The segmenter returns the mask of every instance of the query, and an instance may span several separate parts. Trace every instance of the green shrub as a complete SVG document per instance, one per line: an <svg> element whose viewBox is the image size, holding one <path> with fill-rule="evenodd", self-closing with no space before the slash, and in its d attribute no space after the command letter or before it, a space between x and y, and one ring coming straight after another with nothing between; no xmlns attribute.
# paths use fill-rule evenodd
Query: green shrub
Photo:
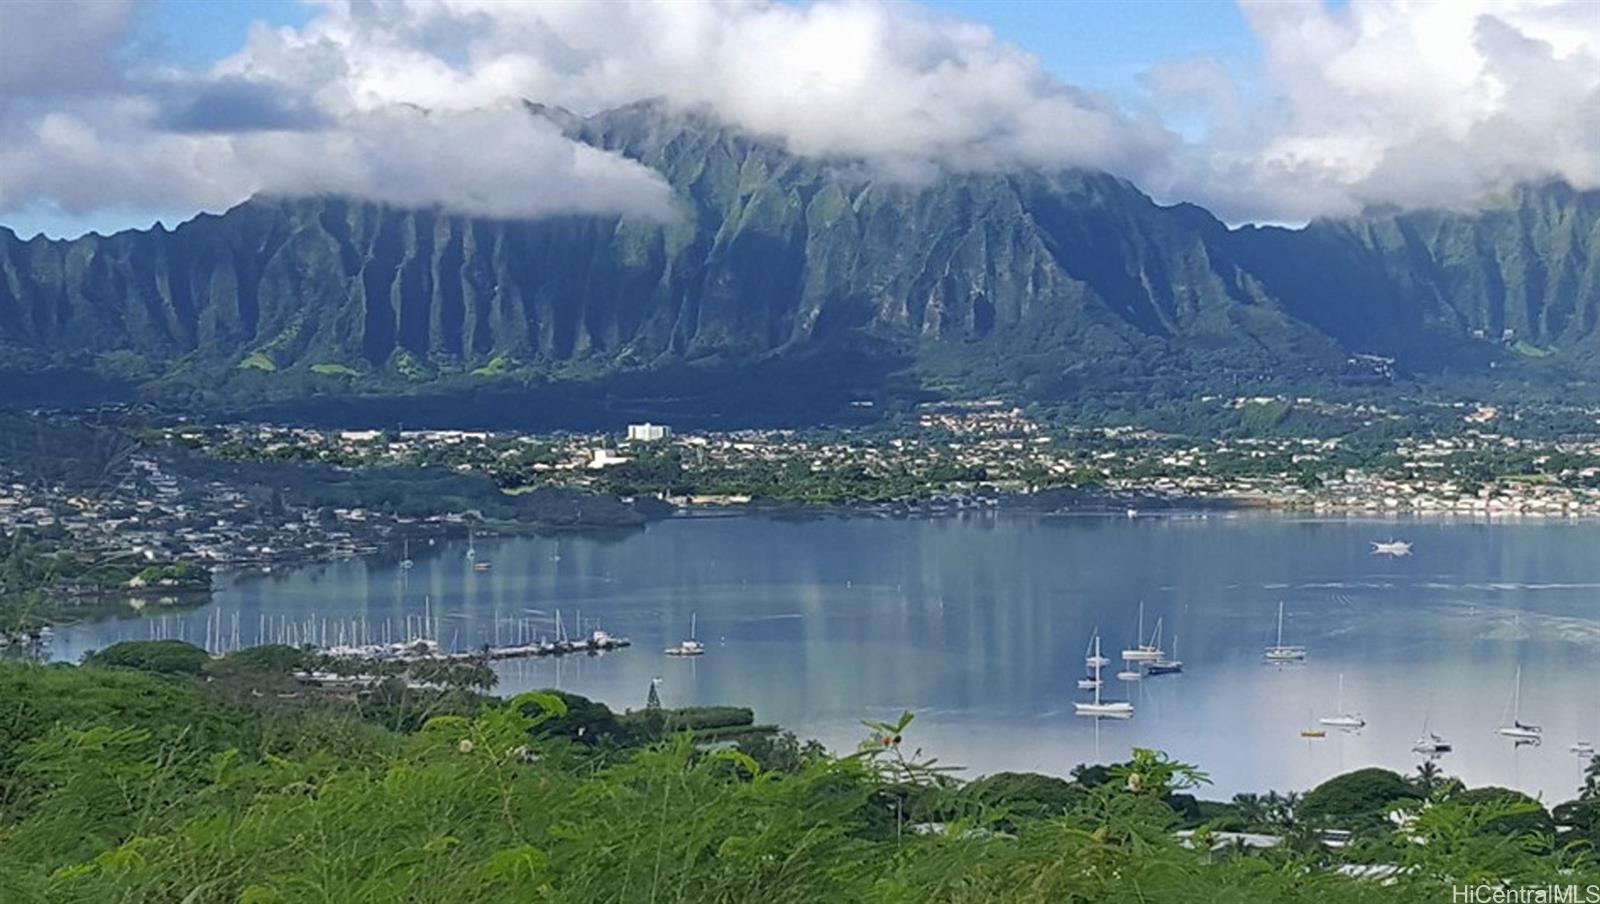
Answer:
<svg viewBox="0 0 1600 904"><path fill-rule="evenodd" d="M122 641L85 657L84 664L102 667L128 668L143 671L173 674L199 674L210 658L209 653L197 646L180 640L159 640L155 641Z"/></svg>

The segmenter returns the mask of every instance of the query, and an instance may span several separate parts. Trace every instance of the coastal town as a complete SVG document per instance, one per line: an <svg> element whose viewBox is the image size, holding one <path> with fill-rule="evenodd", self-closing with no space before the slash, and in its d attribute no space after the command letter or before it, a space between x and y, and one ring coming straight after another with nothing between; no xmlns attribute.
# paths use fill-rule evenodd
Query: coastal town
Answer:
<svg viewBox="0 0 1600 904"><path fill-rule="evenodd" d="M1363 435L1246 435L1202 439L1141 428L1061 426L1012 405L979 401L923 405L911 419L870 431L793 430L679 431L666 424L636 423L614 433L555 433L414 429L333 430L259 423L125 422L97 429L113 451L90 480L40 474L37 458L0 460L0 527L7 549L0 599L41 588L53 599L176 602L207 589L213 571L376 555L403 556L405 544L484 532L630 529L660 517L809 509L885 517L1009 508L1043 514L1088 511L1135 514L1190 507L1248 508L1369 516L1423 515L1472 518L1591 517L1600 513L1600 435L1535 437L1517 433L1515 415L1465 403L1451 414L1454 430L1406 431L1386 440ZM1286 399L1221 399L1235 410L1286 404ZM1338 413L1382 425L1391 414L1350 408ZM71 422L68 416L39 413L35 426Z"/></svg>
<svg viewBox="0 0 1600 904"><path fill-rule="evenodd" d="M923 405L912 422L879 431L763 430L682 433L662 424L635 424L615 434L548 434L447 430L323 430L255 424L203 426L178 424L147 432L145 439L225 458L323 462L344 468L437 467L489 476L507 494L557 486L625 496L648 495L681 509L783 502L887 504L1022 499L1050 490L1079 487L1177 504L1189 502L1334 513L1450 513L1503 516L1600 514L1600 435L1534 439L1497 428L1509 420L1492 407L1462 405L1458 429L1447 435L1406 435L1374 447L1342 436L1291 435L1196 438L1131 427L1058 427L1031 417L1019 407L993 402ZM1278 399L1227 400L1234 407L1276 404Z"/></svg>

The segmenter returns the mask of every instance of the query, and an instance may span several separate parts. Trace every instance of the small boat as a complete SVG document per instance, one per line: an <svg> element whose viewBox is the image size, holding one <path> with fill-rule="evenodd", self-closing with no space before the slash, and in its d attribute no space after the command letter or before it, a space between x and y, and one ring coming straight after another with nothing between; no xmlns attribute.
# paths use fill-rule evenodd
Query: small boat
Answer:
<svg viewBox="0 0 1600 904"><path fill-rule="evenodd" d="M1520 664L1516 669L1512 699L1509 706L1511 722L1496 729L1498 734L1522 742L1537 742L1542 740L1542 728L1537 725L1522 723L1520 719L1520 689L1521 669Z"/></svg>
<svg viewBox="0 0 1600 904"><path fill-rule="evenodd" d="M483 562L474 562L472 566L473 571L481 573L489 571L492 566L490 562Z"/></svg>
<svg viewBox="0 0 1600 904"><path fill-rule="evenodd" d="M1153 676L1160 675L1181 673L1183 669L1183 662L1175 657L1179 640L1174 636L1172 656L1165 656L1148 664L1146 668L1146 674Z"/></svg>
<svg viewBox="0 0 1600 904"><path fill-rule="evenodd" d="M1138 610L1138 627L1136 635L1136 646L1122 651L1121 658L1127 662L1145 662L1158 660L1164 657L1164 653L1159 647L1158 643L1161 623L1159 618L1155 630L1149 643L1139 643L1143 635L1143 623L1144 605L1141 600Z"/></svg>
<svg viewBox="0 0 1600 904"><path fill-rule="evenodd" d="M414 562L409 554L409 539L403 541L403 557L400 563L400 567L404 570L411 570L414 566Z"/></svg>
<svg viewBox="0 0 1600 904"><path fill-rule="evenodd" d="M1116 679L1126 682L1138 681L1142 680L1144 673L1137 669L1125 669L1116 673Z"/></svg>
<svg viewBox="0 0 1600 904"><path fill-rule="evenodd" d="M1412 543L1391 539L1384 541L1371 541L1372 555L1384 555L1394 557L1404 557L1412 555Z"/></svg>
<svg viewBox="0 0 1600 904"><path fill-rule="evenodd" d="M1412 747L1413 752L1424 754L1430 756L1435 756L1453 751L1453 745L1437 734L1430 732L1425 732Z"/></svg>
<svg viewBox="0 0 1600 904"><path fill-rule="evenodd" d="M1422 733L1412 747L1412 751L1431 757L1436 757L1453 750L1453 745L1436 733L1429 730L1427 716L1425 715Z"/></svg>
<svg viewBox="0 0 1600 904"><path fill-rule="evenodd" d="M691 618L691 629L689 638L682 641L676 646L665 649L665 654L671 656L688 657L704 655L705 650L704 645L696 639L696 614L692 613Z"/></svg>
<svg viewBox="0 0 1600 904"><path fill-rule="evenodd" d="M1311 721L1312 715L1312 711L1308 708L1308 719L1307 726L1301 729L1299 733L1300 737L1308 739L1319 739L1326 738L1328 732Z"/></svg>
<svg viewBox="0 0 1600 904"><path fill-rule="evenodd" d="M1274 645L1266 649L1264 655L1267 660L1273 662L1281 662L1300 661L1306 659L1306 648L1302 646L1284 645L1283 639L1284 604L1281 600L1278 608L1277 631L1277 639Z"/></svg>
<svg viewBox="0 0 1600 904"><path fill-rule="evenodd" d="M1103 664L1094 665L1094 699L1089 702L1073 702L1076 715L1122 718L1131 716L1133 712L1132 702L1120 701L1107 701L1102 698L1102 682L1100 675ZM1101 659L1099 638L1097 633L1093 642L1093 660Z"/></svg>
<svg viewBox="0 0 1600 904"><path fill-rule="evenodd" d="M1085 652L1085 666L1090 669L1111 664L1110 660L1097 652L1095 649L1099 636L1097 629L1092 638L1089 646Z"/></svg>
<svg viewBox="0 0 1600 904"><path fill-rule="evenodd" d="M1335 714L1330 716L1325 716L1318 720L1320 724L1327 726L1350 730L1363 728L1366 724L1364 719L1358 712L1346 712L1343 706L1343 674L1339 674L1337 702Z"/></svg>
<svg viewBox="0 0 1600 904"><path fill-rule="evenodd" d="M1594 744L1586 740L1578 740L1568 749L1573 753L1581 757L1593 758L1597 752Z"/></svg>
<svg viewBox="0 0 1600 904"><path fill-rule="evenodd" d="M1100 687L1103 683L1101 679L1091 676L1087 676L1077 680L1076 684L1078 689L1085 690L1091 690Z"/></svg>

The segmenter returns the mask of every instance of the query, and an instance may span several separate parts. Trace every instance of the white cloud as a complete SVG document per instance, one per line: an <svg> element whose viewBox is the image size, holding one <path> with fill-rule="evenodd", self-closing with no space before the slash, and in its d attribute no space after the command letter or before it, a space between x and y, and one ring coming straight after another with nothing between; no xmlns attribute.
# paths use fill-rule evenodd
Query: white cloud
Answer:
<svg viewBox="0 0 1600 904"><path fill-rule="evenodd" d="M349 102L359 89L340 54L325 46L322 58L282 79L234 75L223 69L207 73L105 68L130 36L132 5L86 0L81 4L17 1L0 4L0 53L33 44L61 66L0 65L0 141L0 215L45 207L75 215L102 210L222 210L256 194L297 195L341 194L406 207L440 207L472 215L519 219L564 213L616 213L661 219L671 215L671 193L659 175L632 161L573 142L514 103L494 100L427 111L395 101ZM65 80L42 78L40 74L66 71Z"/></svg>
<svg viewBox="0 0 1600 904"><path fill-rule="evenodd" d="M301 30L257 31L244 51L218 68L232 75L292 82L316 78L323 102L350 110L403 102L433 109L467 109L519 96L590 112L658 95L683 106L708 107L723 119L782 140L800 154L858 158L904 166L925 164L969 169L1002 166L1147 166L1169 153L1177 139L1152 118L1131 117L1104 96L1063 85L1048 75L1033 56L1001 41L986 26L936 16L909 2L820 2L804 5L763 2L578 2L504 3L497 0L411 0L376 12L367 3L329 2L317 20Z"/></svg>
<svg viewBox="0 0 1600 904"><path fill-rule="evenodd" d="M1200 100L1222 124L1174 168L1164 189L1213 205L1234 219L1288 219L1355 213L1369 206L1470 206L1516 182L1559 176L1582 188L1600 185L1600 9L1588 0L1456 0L1428 3L1399 0L1355 0L1342 6L1245 0L1244 9L1265 50L1263 99L1244 107L1235 84L1213 84ZM1171 79L1157 71L1149 83L1158 96L1173 97Z"/></svg>
<svg viewBox="0 0 1600 904"><path fill-rule="evenodd" d="M238 52L205 72L105 68L119 42L128 40L133 6L88 0L81 5L0 2L0 61L12 46L83 60L82 78L40 80L38 67L1 64L0 214L46 201L72 211L106 206L223 208L253 193L346 193L389 203L512 217L571 211L663 215L669 198L659 177L630 162L574 144L514 106L524 97L589 112L654 96L712 113L806 155L864 161L880 172L926 176L948 170L1080 166L1109 169L1169 199L1204 202L1229 220L1291 221L1378 205L1470 204L1514 181L1558 175L1585 187L1600 180L1600 16L1588 0L1354 0L1342 5L1245 0L1246 14L1264 49L1262 71L1242 82L1215 60L1163 60L1146 77L1150 105L1135 110L1053 79L1034 58L975 23L944 17L902 0L606 2L602 0L391 0L324 0L304 28L254 28Z"/></svg>

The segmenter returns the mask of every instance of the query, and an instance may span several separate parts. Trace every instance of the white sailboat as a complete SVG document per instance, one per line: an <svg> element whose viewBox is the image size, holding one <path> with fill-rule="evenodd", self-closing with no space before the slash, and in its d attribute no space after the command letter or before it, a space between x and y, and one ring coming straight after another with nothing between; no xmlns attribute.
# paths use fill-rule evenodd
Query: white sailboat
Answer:
<svg viewBox="0 0 1600 904"><path fill-rule="evenodd" d="M689 638L682 641L676 646L667 648L664 652L670 656L699 656L704 654L705 650L703 644L696 639L696 613L691 613L691 629Z"/></svg>
<svg viewBox="0 0 1600 904"><path fill-rule="evenodd" d="M409 539L403 540L403 555L400 566L403 570L410 570L414 567L414 563L409 554Z"/></svg>
<svg viewBox="0 0 1600 904"><path fill-rule="evenodd" d="M1372 555L1383 555L1393 557L1404 557L1412 555L1412 544L1407 541L1400 541L1392 538L1387 541L1371 541Z"/></svg>
<svg viewBox="0 0 1600 904"><path fill-rule="evenodd" d="M1103 683L1096 670L1108 664L1110 660L1099 654L1097 648L1099 640L1098 630L1096 630L1085 653L1085 666L1095 673L1076 680L1077 687L1081 690L1092 690L1100 687Z"/></svg>
<svg viewBox="0 0 1600 904"><path fill-rule="evenodd" d="M1428 716L1425 714L1423 729L1421 734L1412 747L1412 751L1434 758L1453 750L1453 745L1441 736L1429 730Z"/></svg>
<svg viewBox="0 0 1600 904"><path fill-rule="evenodd" d="M1132 715L1133 707L1132 702L1120 701L1107 701L1102 698L1102 684L1100 674L1103 666L1097 662L1093 665L1095 685L1093 689L1094 697L1093 702L1074 702L1075 714L1090 716L1128 717ZM1092 661L1101 659L1098 633L1094 638Z"/></svg>
<svg viewBox="0 0 1600 904"><path fill-rule="evenodd" d="M1281 600L1278 608L1277 631L1277 638L1276 643L1265 651L1264 656L1268 661L1279 662L1299 661L1306 659L1306 650L1304 646L1284 645L1283 640L1284 605Z"/></svg>
<svg viewBox="0 0 1600 904"><path fill-rule="evenodd" d="M1145 662L1158 660L1164 656L1164 652L1159 648L1160 618L1157 627L1149 643L1142 643L1143 629L1144 604L1141 600L1138 609L1138 626L1135 646L1122 651L1122 659L1127 662Z"/></svg>
<svg viewBox="0 0 1600 904"><path fill-rule="evenodd" d="M1537 742L1542 740L1542 728L1537 725L1522 723L1520 719L1520 697L1521 669L1520 664L1516 670L1513 694L1510 706L1511 723L1503 725L1496 730L1498 734L1522 742Z"/></svg>
<svg viewBox="0 0 1600 904"><path fill-rule="evenodd" d="M475 560L477 555L475 547L475 539L473 529L469 527L469 544L465 556L468 561Z"/></svg>
<svg viewBox="0 0 1600 904"><path fill-rule="evenodd" d="M1357 712L1346 711L1343 706L1343 696L1344 676L1340 673L1338 683L1338 690L1336 710L1334 715L1326 716L1318 720L1323 725L1345 729L1359 729L1365 726L1365 719Z"/></svg>
<svg viewBox="0 0 1600 904"><path fill-rule="evenodd" d="M1098 628L1092 636L1090 644L1085 653L1085 667L1092 669L1098 666L1103 666L1111 664L1109 658L1105 657L1098 652L1097 647L1099 636Z"/></svg>
<svg viewBox="0 0 1600 904"><path fill-rule="evenodd" d="M1146 668L1147 674L1152 676L1179 673L1183 672L1183 663L1177 656L1178 639L1175 634L1173 641L1173 649L1170 656L1164 656L1148 664Z"/></svg>

